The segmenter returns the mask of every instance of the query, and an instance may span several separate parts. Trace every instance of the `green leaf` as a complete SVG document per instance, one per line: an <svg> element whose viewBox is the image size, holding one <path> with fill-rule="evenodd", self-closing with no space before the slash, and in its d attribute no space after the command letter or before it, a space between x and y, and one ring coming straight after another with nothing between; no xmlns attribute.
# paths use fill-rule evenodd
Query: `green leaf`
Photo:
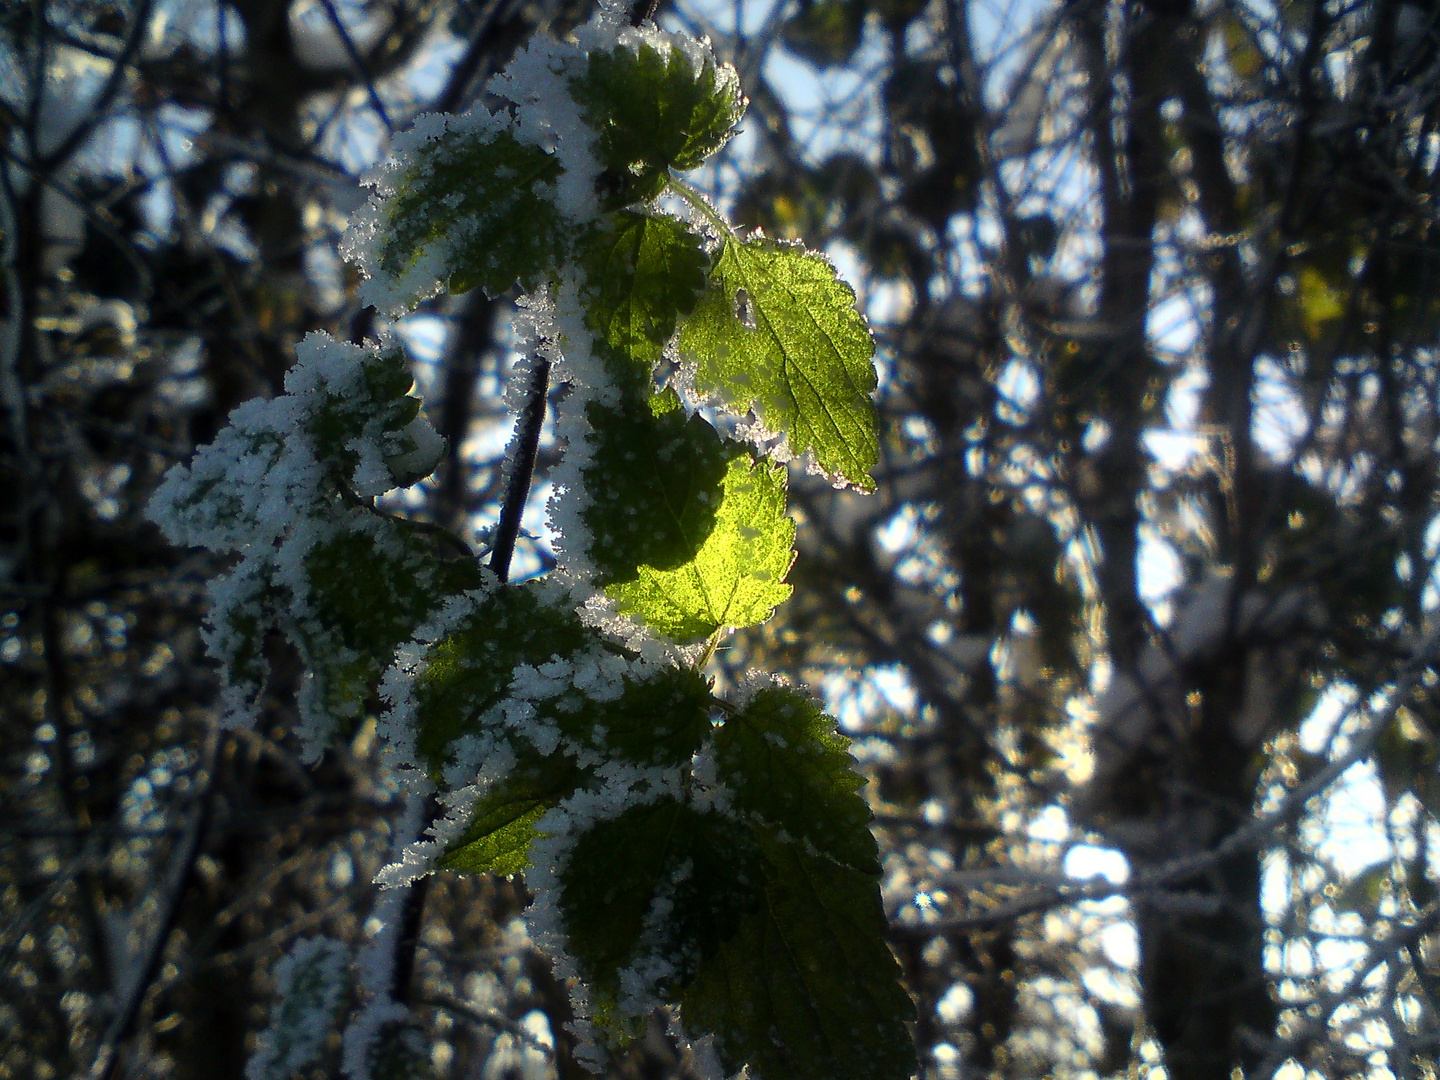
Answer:
<svg viewBox="0 0 1440 1080"><path fill-rule="evenodd" d="M700 240L681 222L669 216L649 216L625 211L611 216L606 225L592 232L578 255L586 276L587 322L621 362L622 370L614 372L624 385L648 392L654 366L675 329L677 319L691 311L705 286L709 260Z"/></svg>
<svg viewBox="0 0 1440 1080"><path fill-rule="evenodd" d="M730 460L713 525L691 561L668 570L642 564L633 580L613 583L605 589L622 611L679 641L706 637L721 627L742 627L761 623L790 595L791 587L782 581L793 560L794 522L785 515L786 473L783 466L752 461L746 454Z"/></svg>
<svg viewBox="0 0 1440 1080"><path fill-rule="evenodd" d="M528 851L537 834L533 826L546 812L575 791L582 780L582 773L574 763L561 755L552 755L547 758L534 758L516 767L505 779L481 799L467 828L437 861L437 866L468 873L489 873L506 876L522 872L529 866Z"/></svg>
<svg viewBox="0 0 1440 1080"><path fill-rule="evenodd" d="M874 489L870 471L878 460L878 442L871 393L878 382L872 362L874 345L850 287L837 279L834 268L820 256L763 238L742 242L727 239L711 276L711 288L680 328L680 354L696 367L696 385L701 393L715 393L737 414L751 409L767 428L784 434L795 453L811 452L826 474L867 490Z"/></svg>
<svg viewBox="0 0 1440 1080"><path fill-rule="evenodd" d="M860 791L866 781L856 772L846 739L837 734L835 722L802 692L777 686L760 691L743 710L727 719L716 735L715 748L719 779L731 789L733 809L757 818L808 844L812 849L860 872L879 875L878 847L869 828L872 814Z"/></svg>
<svg viewBox="0 0 1440 1080"><path fill-rule="evenodd" d="M421 144L384 209L384 225L378 253L379 268L401 281L401 291L410 303L430 294L437 273L455 294L477 287L494 297L517 285L531 290L550 275L563 257L568 245L568 226L555 205L553 183L564 170L554 157L537 147L519 142L507 131L459 130L451 128Z"/></svg>
<svg viewBox="0 0 1440 1080"><path fill-rule="evenodd" d="M586 411L592 427L592 457L582 473L589 502L581 513L590 534L589 557L597 569L596 580L600 586L637 579L643 566L667 571L692 561L713 529L717 510L721 506L729 459L734 457L738 447L727 448L714 428L698 414L687 418L674 394L667 390L647 403L630 399L617 406L591 405Z"/></svg>
<svg viewBox="0 0 1440 1080"><path fill-rule="evenodd" d="M635 765L676 767L688 763L710 729L711 694L707 681L695 671L685 668L667 668L644 680L628 680L621 697L608 703L578 697L558 700L544 715L575 743L609 760L620 759ZM528 867L528 848L537 834L533 825L548 811L594 777L560 751L543 758L531 748L521 746L521 760L506 777L481 799L465 832L438 861L441 866L474 873L515 874Z"/></svg>
<svg viewBox="0 0 1440 1080"><path fill-rule="evenodd" d="M644 767L676 767L687 765L711 729L710 718L713 700L708 682L697 672L686 667L665 668L643 680L627 679L623 694L613 702L598 702L593 699L565 703L554 715L562 732L581 746L609 758Z"/></svg>
<svg viewBox="0 0 1440 1080"><path fill-rule="evenodd" d="M560 905L570 949L579 961L588 981L607 1005L621 998L627 969L642 979L647 971L667 987L684 983L704 959L713 955L732 932L737 920L760 903L762 883L758 855L747 830L719 814L701 812L669 799L632 808L618 818L595 825L580 837L561 877Z"/></svg>
<svg viewBox="0 0 1440 1080"><path fill-rule="evenodd" d="M585 73L571 81L571 92L586 122L598 133L595 154L619 187L614 200L619 206L658 194L667 169L693 170L730 139L746 105L733 67L716 63L708 56L697 71L686 52L676 47L664 54L647 43L636 49L618 45L614 50L590 52Z"/></svg>
<svg viewBox="0 0 1440 1080"><path fill-rule="evenodd" d="M595 632L583 626L573 611L544 602L534 584L497 587L462 624L431 647L424 670L416 678L413 691L416 703L416 750L432 770L439 771L449 758L451 743L464 734L479 734L478 718L509 694L515 668L522 663L537 666L557 657L568 657L598 640Z"/></svg>
<svg viewBox="0 0 1440 1080"><path fill-rule="evenodd" d="M407 641L445 598L475 587L481 582L477 563L454 550L435 532L412 523L383 517L367 510L355 510L341 532L311 547L304 560L309 602L294 613L297 639L304 659L316 679L317 698L333 721L355 717L375 692L383 672L392 663L397 646Z"/></svg>
<svg viewBox="0 0 1440 1080"><path fill-rule="evenodd" d="M914 1019L914 1006L900 983L900 969L884 941L885 921L876 878L756 830L765 876L765 903L739 921L735 933L699 969L682 999L682 1019L690 1032L714 1031L717 1051L727 1075L746 1065L758 1080L907 1080L918 1068L907 1024Z"/></svg>

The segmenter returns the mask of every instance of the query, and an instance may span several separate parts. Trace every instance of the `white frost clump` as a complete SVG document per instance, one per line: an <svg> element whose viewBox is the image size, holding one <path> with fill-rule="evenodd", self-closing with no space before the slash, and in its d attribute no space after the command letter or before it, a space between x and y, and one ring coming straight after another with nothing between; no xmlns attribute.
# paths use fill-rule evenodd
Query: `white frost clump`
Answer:
<svg viewBox="0 0 1440 1080"><path fill-rule="evenodd" d="M322 936L298 940L275 968L277 991L270 1026L259 1036L256 1048L245 1069L246 1080L287 1080L293 1073L310 1065L319 1058L348 986L349 949L342 942Z"/></svg>
<svg viewBox="0 0 1440 1080"><path fill-rule="evenodd" d="M172 542L241 556L235 569L211 582L205 641L226 672L221 697L228 725L250 724L267 672L261 645L265 628L275 623L297 632L310 656L327 656L334 668L356 657L312 611L307 559L317 546L347 534L367 537L379 554L401 555L393 524L357 505L351 494L363 498L383 493L433 468L440 455L440 438L419 414L401 423L405 399L382 386L404 362L392 344L352 345L320 333L310 334L296 346L297 362L285 378L285 394L272 400L255 399L238 407L213 443L200 449L190 464L170 469L146 511ZM300 692L302 734L307 758L317 757L333 723L323 696L328 688L311 672ZM272 598L278 588L289 594L284 604ZM376 398L377 385L388 396Z"/></svg>
<svg viewBox="0 0 1440 1080"><path fill-rule="evenodd" d="M377 495L397 486L385 460L402 459L412 468L420 464L417 455L432 454L431 467L438 462L438 434L412 423L401 432L385 432L383 403L372 400L365 382L365 368L396 348L390 345L352 345L320 331L309 334L296 347L297 362L285 377L285 394L272 400L254 399L236 408L215 441L199 450L190 464L172 466L148 507L148 515L174 543L228 553L271 544L303 518L322 516L338 496L325 485L325 463L318 459L310 428L322 410L342 415L356 430L345 446L359 462L347 478L360 495Z"/></svg>
<svg viewBox="0 0 1440 1080"><path fill-rule="evenodd" d="M556 182L556 208L563 217L577 225L587 224L596 217L595 183L601 169L591 150L596 133L581 119L580 110L569 93L568 79L581 73L586 62L585 51L575 44L559 41L547 35L536 35L519 51L504 71L489 80L487 91L516 104L515 135L520 142L534 145L554 155L564 171Z"/></svg>
<svg viewBox="0 0 1440 1080"><path fill-rule="evenodd" d="M438 144L447 137L462 136L485 140L506 130L506 123L478 105L462 115L421 114L407 130L393 137L388 158L362 176L361 183L373 191L366 205L353 216L340 244L342 257L361 268L367 278L360 284L359 299L385 313L399 313L442 291L453 267L452 243L465 229L465 222L454 222L452 228L424 247L416 260L397 275L381 268L384 242L390 230L389 203L426 158L426 152L438 153Z"/></svg>

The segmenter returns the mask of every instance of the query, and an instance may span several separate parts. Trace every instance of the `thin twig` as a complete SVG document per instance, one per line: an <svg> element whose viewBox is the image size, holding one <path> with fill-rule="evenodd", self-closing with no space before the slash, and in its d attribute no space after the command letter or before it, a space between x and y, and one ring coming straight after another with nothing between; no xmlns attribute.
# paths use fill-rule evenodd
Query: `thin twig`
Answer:
<svg viewBox="0 0 1440 1080"><path fill-rule="evenodd" d="M1434 658L1440 635L1440 629L1427 636L1417 647L1406 672L1388 693L1386 704L1354 738L1348 750L1284 797L1277 809L1258 816L1226 837L1221 843L1201 853L1174 858L1123 883L1095 880L1047 889L980 913L915 925L891 926L892 936L928 939L946 934L995 926L1032 914L1085 901L1118 896L1133 898L1160 891L1170 883L1191 878L1231 855L1260 846L1278 830L1291 824L1303 811L1310 799L1324 792L1350 768L1368 756L1380 736Z"/></svg>
<svg viewBox="0 0 1440 1080"><path fill-rule="evenodd" d="M531 380L524 409L518 421L514 460L504 502L494 536L490 567L502 582L508 580L510 565L530 491L545 414L551 366L549 359L536 355Z"/></svg>
<svg viewBox="0 0 1440 1080"><path fill-rule="evenodd" d="M134 10L121 51L114 61L107 80L91 105L87 117L80 123L50 152L38 155L38 171L46 174L65 162L104 119L114 98L123 84L127 69L137 53L148 28L154 0L140 0Z"/></svg>
<svg viewBox="0 0 1440 1080"><path fill-rule="evenodd" d="M334 29L339 36L348 58L363 82L369 102L388 132L393 133L395 129L376 87L366 62L360 53L332 0L322 0L322 5Z"/></svg>
<svg viewBox="0 0 1440 1080"><path fill-rule="evenodd" d="M145 952L132 968L134 975L123 988L122 998L102 1039L89 1074L90 1080L110 1080L114 1075L120 1059L119 1048L131 1033L147 993L159 973L166 946L179 919L182 907L181 902L195 867L214 803L215 786L214 777L219 741L219 729L212 729L207 739L202 768L208 779L205 789L199 796L188 827L171 859L170 869L163 887L155 931Z"/></svg>
<svg viewBox="0 0 1440 1080"><path fill-rule="evenodd" d="M529 498L546 410L551 366L549 359L536 355L525 405L518 420L509 481L490 557L490 567L502 583L507 581L524 510ZM410 998L417 949L423 927L423 919L430 879L427 875L414 882L406 893L395 943L395 961L392 969L391 990L393 1000L403 1004ZM438 817L439 803L431 796L425 828Z"/></svg>
<svg viewBox="0 0 1440 1080"><path fill-rule="evenodd" d="M631 19L632 25L638 27L647 21L653 20L659 8L660 0L637 0L632 10Z"/></svg>

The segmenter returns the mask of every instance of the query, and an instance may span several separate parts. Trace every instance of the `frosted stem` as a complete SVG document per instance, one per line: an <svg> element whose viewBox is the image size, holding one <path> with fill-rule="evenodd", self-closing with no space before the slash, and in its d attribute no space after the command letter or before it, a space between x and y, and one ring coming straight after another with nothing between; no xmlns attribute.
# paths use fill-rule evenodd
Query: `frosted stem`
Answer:
<svg viewBox="0 0 1440 1080"><path fill-rule="evenodd" d="M631 22L633 26L639 27L646 21L654 19L661 0L636 0L632 10Z"/></svg>
<svg viewBox="0 0 1440 1080"><path fill-rule="evenodd" d="M515 455L491 554L490 567L502 582L507 580L525 506L529 497L545 414L551 367L549 360L537 355L524 407L518 420L519 426L514 446ZM406 1005L410 996L416 952L423 925L424 908L430 879L428 875L414 882L406 892L395 942L395 960L391 982L393 1000ZM440 805L433 795L428 798L424 825L416 835L420 835L439 817Z"/></svg>
<svg viewBox="0 0 1440 1080"><path fill-rule="evenodd" d="M490 566L502 582L506 581L525 506L528 501L545 413L551 364L548 359L536 356L531 383L523 411L518 421L520 426L515 445L516 455L495 535Z"/></svg>

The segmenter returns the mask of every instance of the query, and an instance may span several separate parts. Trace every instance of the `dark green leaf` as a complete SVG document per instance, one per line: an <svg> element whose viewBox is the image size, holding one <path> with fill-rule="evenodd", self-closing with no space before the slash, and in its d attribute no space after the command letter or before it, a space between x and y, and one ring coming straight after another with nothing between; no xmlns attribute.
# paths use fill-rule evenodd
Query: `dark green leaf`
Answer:
<svg viewBox="0 0 1440 1080"><path fill-rule="evenodd" d="M487 132L450 129L421 145L384 210L385 229L378 254L379 268L400 280L405 298L414 301L430 293L436 272L456 294L479 286L494 297L518 285L531 290L551 274L567 250L568 228L553 200L552 185L563 169L553 156L534 146L520 143L508 132ZM410 271L416 271L413 283L405 280Z"/></svg>
<svg viewBox="0 0 1440 1080"><path fill-rule="evenodd" d="M575 710L556 714L555 718L562 731L580 745L611 759L617 758L635 765L673 767L687 765L709 731L712 700L709 685L702 675L688 667L666 668L643 680L628 679L623 694L615 701L601 703L588 698Z"/></svg>
<svg viewBox="0 0 1440 1080"><path fill-rule="evenodd" d="M353 719L373 696L397 649L446 598L480 584L478 564L456 551L435 531L358 509L351 513L346 529L312 547L303 560L309 601L290 612L303 658L314 675L316 699L332 721ZM289 602L278 600L283 611Z"/></svg>
<svg viewBox="0 0 1440 1080"><path fill-rule="evenodd" d="M540 665L556 657L567 657L597 640L595 632L583 626L573 612L543 601L533 585L497 587L464 622L430 649L425 668L415 679L417 753L434 770L442 768L449 756L451 744L463 734L478 734L478 718L508 695L515 668L521 664Z"/></svg>
<svg viewBox="0 0 1440 1080"><path fill-rule="evenodd" d="M741 916L760 903L762 882L757 855L747 830L719 814L702 813L669 799L633 808L615 819L597 824L579 838L562 877L561 904L569 945L593 987L613 1001L622 993L621 973L633 966L644 969L649 961L670 972L662 981L667 985L683 984L699 963L715 953Z"/></svg>
<svg viewBox="0 0 1440 1080"><path fill-rule="evenodd" d="M596 582L603 585L636 579L643 565L666 571L692 561L713 528L717 509L722 503L727 461L739 448L726 448L715 429L698 414L687 419L674 393L667 391L647 402L628 399L618 406L592 405L586 410L593 430L591 461L582 472L589 501L582 514L591 535L589 557L597 569Z"/></svg>
<svg viewBox="0 0 1440 1080"><path fill-rule="evenodd" d="M711 276L711 288L680 328L681 357L696 365L696 386L703 393L716 393L737 414L751 409L767 428L784 434L795 453L811 452L826 474L870 491L874 485L869 473L879 458L872 392L878 382L872 362L874 345L850 287L837 279L834 268L823 258L798 248L760 238L742 243L727 239Z"/></svg>
<svg viewBox="0 0 1440 1080"><path fill-rule="evenodd" d="M907 1023L914 1020L914 1006L900 983L900 969L884 941L885 921L876 878L756 830L766 879L765 903L739 921L734 934L700 968L683 995L682 1019L690 1032L713 1032L723 1068L729 1074L746 1065L757 1080L908 1080L918 1067Z"/></svg>
<svg viewBox="0 0 1440 1080"><path fill-rule="evenodd" d="M604 760L623 760L635 765L676 767L688 763L710 729L711 690L702 676L687 668L666 668L644 680L628 680L623 693L615 701L601 702L576 695L553 703L543 715L579 746L602 755ZM475 873L515 874L527 868L529 847L536 835L534 825L545 813L594 777L561 751L543 757L521 742L517 747L521 759L506 777L480 799L468 828L439 861L440 866Z"/></svg>
<svg viewBox="0 0 1440 1080"><path fill-rule="evenodd" d="M618 46L611 52L590 52L585 74L571 81L571 91L586 121L599 133L595 152L608 173L624 184L620 198L628 202L658 193L657 183L669 169L694 169L729 140L746 106L734 68L706 59L697 72L688 54L677 48L664 54L646 43L636 49Z"/></svg>
<svg viewBox="0 0 1440 1080"><path fill-rule="evenodd" d="M579 255L587 283L587 321L624 366L617 374L623 384L648 391L653 368L674 331L678 317L690 313L705 286L709 260L698 238L676 219L666 216L648 216L626 211L612 216L607 225L592 232Z"/></svg>
<svg viewBox="0 0 1440 1080"><path fill-rule="evenodd" d="M788 688L776 687L760 691L743 710L727 719L716 735L715 746L719 779L731 789L734 809L759 819L808 844L815 851L862 872L879 874L878 847L869 828L872 814L860 791L864 784L848 751L848 741L837 734L835 722L804 694Z"/></svg>

